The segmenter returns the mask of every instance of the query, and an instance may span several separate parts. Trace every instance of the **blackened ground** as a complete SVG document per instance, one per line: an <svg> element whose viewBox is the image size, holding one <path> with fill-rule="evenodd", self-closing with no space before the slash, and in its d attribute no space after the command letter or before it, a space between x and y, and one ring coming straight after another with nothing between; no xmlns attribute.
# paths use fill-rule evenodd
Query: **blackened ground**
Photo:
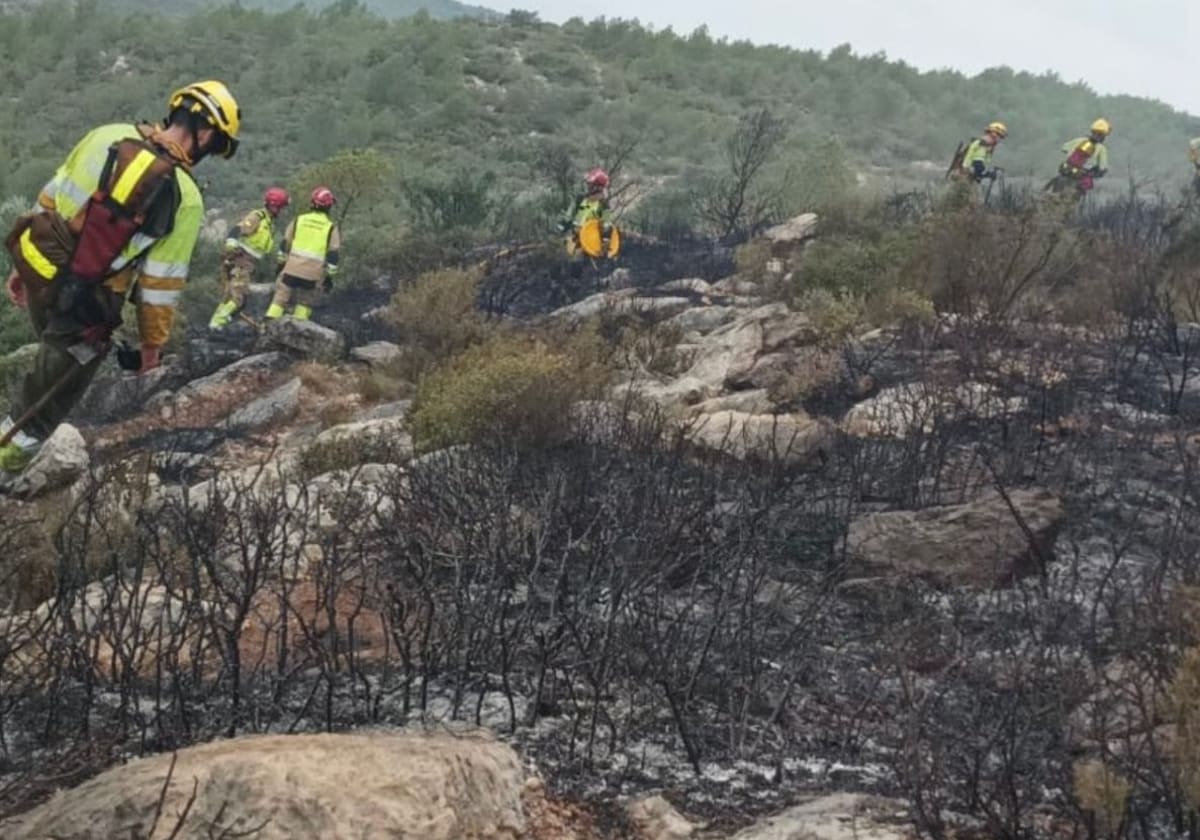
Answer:
<svg viewBox="0 0 1200 840"><path fill-rule="evenodd" d="M485 255L487 270L480 289L480 307L491 314L515 317L529 317L549 312L587 297L601 290L605 279L621 268L628 272L627 285L642 288L658 285L675 279L696 278L713 281L729 276L734 270L732 249L710 240L688 240L669 242L629 238L619 259L613 260L571 260L556 248L552 249L529 247L499 250Z"/></svg>

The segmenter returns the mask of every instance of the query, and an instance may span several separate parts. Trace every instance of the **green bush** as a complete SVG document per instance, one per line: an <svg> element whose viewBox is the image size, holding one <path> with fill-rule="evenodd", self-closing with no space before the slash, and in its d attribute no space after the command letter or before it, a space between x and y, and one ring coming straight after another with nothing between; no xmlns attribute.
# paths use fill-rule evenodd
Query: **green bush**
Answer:
<svg viewBox="0 0 1200 840"><path fill-rule="evenodd" d="M867 297L884 289L894 287L900 280L901 273L912 256L918 233L913 229L902 228L871 237L838 238L820 239L808 248L794 278L793 291L798 294L817 289L838 293L849 293Z"/></svg>
<svg viewBox="0 0 1200 840"><path fill-rule="evenodd" d="M402 287L393 297L388 316L389 323L398 329L400 342L406 353L407 364L401 365L393 372L397 377L415 379L423 372L478 343L488 334L488 325L476 305L481 274L479 270L443 269L422 274L416 281Z"/></svg>
<svg viewBox="0 0 1200 840"><path fill-rule="evenodd" d="M569 430L567 419L573 402L598 396L605 378L595 367L541 342L522 337L502 337L468 350L420 384L411 413L414 438L419 450L430 450L452 445L496 441L515 446L542 446L562 440Z"/></svg>

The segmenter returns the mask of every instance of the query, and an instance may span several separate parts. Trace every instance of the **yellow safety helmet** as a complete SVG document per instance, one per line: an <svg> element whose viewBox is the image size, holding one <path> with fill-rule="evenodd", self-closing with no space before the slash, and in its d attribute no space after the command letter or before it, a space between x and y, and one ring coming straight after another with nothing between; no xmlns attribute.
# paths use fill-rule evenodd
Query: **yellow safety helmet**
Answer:
<svg viewBox="0 0 1200 840"><path fill-rule="evenodd" d="M995 121L988 124L986 131L994 134L1001 139L1008 137L1008 130L1005 124L999 121Z"/></svg>
<svg viewBox="0 0 1200 840"><path fill-rule="evenodd" d="M1091 126L1091 132L1103 136L1108 136L1111 132L1111 126L1108 120L1103 118L1100 118L1093 122Z"/></svg>
<svg viewBox="0 0 1200 840"><path fill-rule="evenodd" d="M168 101L168 112L173 113L180 109L202 116L207 123L216 130L222 141L213 151L226 158L233 157L238 147L238 135L241 117L240 108L226 85L220 81L210 80L190 84L175 91Z"/></svg>

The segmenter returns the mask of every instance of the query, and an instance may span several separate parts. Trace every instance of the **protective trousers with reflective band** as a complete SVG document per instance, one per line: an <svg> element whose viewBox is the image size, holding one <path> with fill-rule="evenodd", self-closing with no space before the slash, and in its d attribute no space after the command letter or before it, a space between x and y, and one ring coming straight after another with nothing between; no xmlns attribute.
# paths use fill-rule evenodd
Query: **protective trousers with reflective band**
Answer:
<svg viewBox="0 0 1200 840"><path fill-rule="evenodd" d="M275 291L272 301L272 306L286 309L294 296L297 307L304 307L311 310L318 298L318 286L317 282L284 274L280 274L276 282Z"/></svg>
<svg viewBox="0 0 1200 840"><path fill-rule="evenodd" d="M231 301L235 303L240 310L244 304L247 289L251 281L255 265L255 259L248 254L239 250L223 258L220 265L219 279L220 301Z"/></svg>
<svg viewBox="0 0 1200 840"><path fill-rule="evenodd" d="M51 291L41 279L30 280L22 275L28 302L28 310L39 344L33 368L26 376L10 409L10 415L14 420L20 417L65 376L69 377L66 383L23 427L24 432L41 440L46 439L67 416L86 391L102 361L104 354L96 353L84 365L69 350L74 347L88 347L83 336L87 325L53 305ZM86 293L94 296L94 305L115 320L119 318L124 296L103 285L87 287Z"/></svg>

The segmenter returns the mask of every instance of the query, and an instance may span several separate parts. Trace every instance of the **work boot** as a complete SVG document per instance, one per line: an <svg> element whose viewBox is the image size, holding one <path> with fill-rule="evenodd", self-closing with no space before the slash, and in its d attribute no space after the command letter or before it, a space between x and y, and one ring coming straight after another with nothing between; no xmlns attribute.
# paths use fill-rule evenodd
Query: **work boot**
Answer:
<svg viewBox="0 0 1200 840"><path fill-rule="evenodd" d="M265 317L267 319L277 319L283 316L284 312L284 306L272 302L267 311Z"/></svg>
<svg viewBox="0 0 1200 840"><path fill-rule="evenodd" d="M7 475L16 475L23 471L33 459L34 452L23 448L15 443L11 442L0 447L0 477Z"/></svg>
<svg viewBox="0 0 1200 840"><path fill-rule="evenodd" d="M33 458L40 446L40 440L18 431L10 442L0 447L0 475L20 473L25 469ZM11 418L6 417L0 424L0 437L6 435L11 429L13 425Z"/></svg>

